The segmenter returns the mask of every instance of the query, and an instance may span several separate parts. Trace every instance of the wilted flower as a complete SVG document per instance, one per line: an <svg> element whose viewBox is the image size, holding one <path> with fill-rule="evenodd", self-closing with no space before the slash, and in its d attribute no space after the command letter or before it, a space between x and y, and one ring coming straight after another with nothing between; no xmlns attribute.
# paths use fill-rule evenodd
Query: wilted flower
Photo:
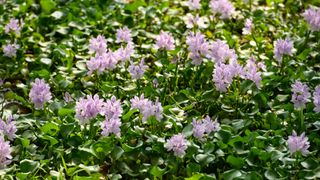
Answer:
<svg viewBox="0 0 320 180"><path fill-rule="evenodd" d="M186 149L187 151L188 145L187 146L188 141L185 138L183 134L179 133L181 134L174 135L168 140L167 141L164 146L168 151L174 151L174 155L179 157L183 157L185 154Z"/></svg>
<svg viewBox="0 0 320 180"><path fill-rule="evenodd" d="M189 0L187 4L190 10L196 10L201 8L200 0Z"/></svg>
<svg viewBox="0 0 320 180"><path fill-rule="evenodd" d="M86 98L81 97L77 103L76 104L76 113L75 117L80 120L80 124L86 124L90 119L95 118L98 114L102 114L103 116L103 112L102 109L104 104L103 99L99 99L99 97L97 94L92 97L92 95L87 95Z"/></svg>
<svg viewBox="0 0 320 180"><path fill-rule="evenodd" d="M12 156L11 155L12 150L10 146L8 141L5 141L3 137L1 135L0 137L0 168L2 168L11 163Z"/></svg>
<svg viewBox="0 0 320 180"><path fill-rule="evenodd" d="M129 67L128 66L128 70L130 74L133 79L139 79L144 76L145 71L148 67L148 66L144 64L144 59L141 60L139 65L134 65L134 64L132 61Z"/></svg>
<svg viewBox="0 0 320 180"><path fill-rule="evenodd" d="M123 109L122 109L120 100L117 100L115 96L112 96L111 99L106 101L106 103L104 103L103 109L102 111L104 115L105 115L107 119L118 118L121 116Z"/></svg>
<svg viewBox="0 0 320 180"><path fill-rule="evenodd" d="M304 108L306 103L308 102L311 95L309 91L309 87L305 84L300 82L301 81L296 80L294 84L291 85L292 89L292 97L291 102L295 103L294 104L294 107L298 109L299 108Z"/></svg>
<svg viewBox="0 0 320 180"><path fill-rule="evenodd" d="M8 116L10 117L7 117L6 121L5 121L0 118L0 131L1 131L3 135L7 136L9 140L13 140L16 136L17 128L14 120L12 116Z"/></svg>
<svg viewBox="0 0 320 180"><path fill-rule="evenodd" d="M252 18L249 18L245 20L245 24L243 29L242 32L244 35L250 34L251 33L251 29L252 29L254 25L252 21Z"/></svg>
<svg viewBox="0 0 320 180"><path fill-rule="evenodd" d="M210 46L210 50L209 53L211 57L212 58L214 59L216 64L225 63L228 61L226 60L236 60L237 58L237 56L234 50L229 48L229 46L224 42L218 39L219 40L214 41Z"/></svg>
<svg viewBox="0 0 320 180"><path fill-rule="evenodd" d="M261 76L261 72L258 71L258 67L257 66L254 58L252 56L248 61L244 68L242 70L242 78L250 80L254 82L255 82L256 86L259 87L260 87L261 80L262 80Z"/></svg>
<svg viewBox="0 0 320 180"><path fill-rule="evenodd" d="M24 23L21 19L19 23L19 20L12 18L11 18L9 22L5 27L5 32L7 35L10 31L10 30L14 31L17 35L20 35L20 32L24 24Z"/></svg>
<svg viewBox="0 0 320 180"><path fill-rule="evenodd" d="M49 101L52 98L50 90L50 86L47 83L46 84L44 79L40 79L36 78L35 81L36 82L31 83L32 85L32 87L30 91L29 96L32 102L34 103L35 109L43 109L44 103Z"/></svg>
<svg viewBox="0 0 320 180"><path fill-rule="evenodd" d="M314 111L318 113L320 112L320 85L316 86L316 87L313 94L313 102L315 106Z"/></svg>
<svg viewBox="0 0 320 180"><path fill-rule="evenodd" d="M114 117L110 119L109 119L106 117L105 121L102 122L101 126L102 132L100 133L104 136L110 136L108 135L112 133L114 134L118 137L122 136L121 135L121 130L120 128L121 124L122 124L120 119L115 117Z"/></svg>
<svg viewBox="0 0 320 180"><path fill-rule="evenodd" d="M89 48L90 52L91 52L95 53L94 52L98 54L102 54L106 52L107 44L105 37L103 35L99 35L95 38L91 38L89 42Z"/></svg>
<svg viewBox="0 0 320 180"><path fill-rule="evenodd" d="M284 40L283 39L279 39L275 42L274 53L275 57L279 62L280 64L282 60L282 56L285 55L292 55L293 47L293 42L289 39L288 38Z"/></svg>
<svg viewBox="0 0 320 180"><path fill-rule="evenodd" d="M302 14L305 20L310 26L312 31L319 31L320 29L320 9L318 8L311 7Z"/></svg>
<svg viewBox="0 0 320 180"><path fill-rule="evenodd" d="M134 98L130 100L131 104L131 108L135 109L139 109L140 112L143 116L142 121L145 122L149 117L154 116L159 122L163 117L162 112L163 114L163 109L161 104L158 100L158 98L154 103L148 99L145 99L143 94L139 97L135 96Z"/></svg>
<svg viewBox="0 0 320 180"><path fill-rule="evenodd" d="M156 37L156 46L155 44L156 49L160 49L173 50L175 48L174 39L169 33L162 31L159 33L161 34Z"/></svg>
<svg viewBox="0 0 320 180"><path fill-rule="evenodd" d="M7 41L7 45L3 45L3 49L4 55L5 56L12 58L12 57L16 57L17 49L21 47L16 43L16 40L13 44L9 44L11 43Z"/></svg>
<svg viewBox="0 0 320 180"><path fill-rule="evenodd" d="M211 0L209 5L211 9L211 10L214 15L218 13L219 14L221 19L226 19L230 18L232 14L233 14L235 10L232 4L232 3L227 0Z"/></svg>
<svg viewBox="0 0 320 180"><path fill-rule="evenodd" d="M307 155L309 153L308 149L310 146L310 144L308 140L308 137L305 136L305 133L303 133L299 136L297 136L297 134L294 130L291 136L290 135L287 141L289 150L291 153L292 154L298 151L300 151L303 155Z"/></svg>
<svg viewBox="0 0 320 180"><path fill-rule="evenodd" d="M131 30L126 27L128 26L123 27L125 28L119 28L116 33L116 37L117 37L116 41L117 43L124 42L128 42L126 43L132 42L131 31Z"/></svg>

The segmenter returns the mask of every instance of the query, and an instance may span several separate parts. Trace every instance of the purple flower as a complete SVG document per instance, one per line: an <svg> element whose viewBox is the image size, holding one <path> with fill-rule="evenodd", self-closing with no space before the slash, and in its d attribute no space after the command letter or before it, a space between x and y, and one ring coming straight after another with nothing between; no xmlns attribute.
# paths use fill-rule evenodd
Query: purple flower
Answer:
<svg viewBox="0 0 320 180"><path fill-rule="evenodd" d="M98 74L102 74L106 69L111 70L115 69L116 65L118 61L115 53L110 50L107 52L102 54L98 54L94 57L91 58L86 64L89 71L88 72L89 76L90 75L95 71L99 72L98 73Z"/></svg>
<svg viewBox="0 0 320 180"><path fill-rule="evenodd" d="M310 144L308 140L308 137L305 136L305 133L303 133L299 136L297 136L297 134L294 130L291 136L290 135L287 141L289 150L291 153L292 154L293 154L298 151L300 151L303 155L307 155L309 153L308 149L310 146Z"/></svg>
<svg viewBox="0 0 320 180"><path fill-rule="evenodd" d="M117 100L115 96L112 96L110 100L107 100L103 107L102 111L106 118L108 119L112 119L119 118L121 116L123 109L122 109L120 100Z"/></svg>
<svg viewBox="0 0 320 180"><path fill-rule="evenodd" d="M274 53L275 57L279 62L280 64L282 61L282 56L285 55L290 55L291 57L293 48L293 42L288 39L288 38L284 40L283 39L279 39L275 42Z"/></svg>
<svg viewBox="0 0 320 180"><path fill-rule="evenodd" d="M65 92L64 98L65 102L70 103L68 102L73 102L73 98L71 96L68 92Z"/></svg>
<svg viewBox="0 0 320 180"><path fill-rule="evenodd" d="M196 10L201 8L200 0L189 0L187 4L190 10Z"/></svg>
<svg viewBox="0 0 320 180"><path fill-rule="evenodd" d="M156 46L155 44L156 49L160 49L173 50L175 48L174 39L169 33L162 31L159 33L161 34L156 37Z"/></svg>
<svg viewBox="0 0 320 180"><path fill-rule="evenodd" d="M98 54L102 54L106 52L107 44L105 37L103 35L99 35L95 38L91 38L89 42L89 48L90 52L92 52Z"/></svg>
<svg viewBox="0 0 320 180"><path fill-rule="evenodd" d="M242 32L244 35L250 34L251 33L251 29L252 29L254 25L252 21L252 18L249 18L245 20L245 24L243 29Z"/></svg>
<svg viewBox="0 0 320 180"><path fill-rule="evenodd" d="M126 27L128 26L123 27L125 28L121 28L117 30L116 35L117 39L116 40L117 43L123 42L127 42L128 43L132 42L131 34L131 30Z"/></svg>
<svg viewBox="0 0 320 180"><path fill-rule="evenodd" d="M291 85L293 94L292 95L291 103L292 102L294 103L294 107L298 109L299 108L304 108L306 103L308 102L311 95L309 91L309 87L305 84L300 82L301 81L296 80L294 84Z"/></svg>
<svg viewBox="0 0 320 180"><path fill-rule="evenodd" d="M307 22L310 26L312 31L319 31L320 29L320 9L318 8L310 7L309 9L305 11L302 15Z"/></svg>
<svg viewBox="0 0 320 180"><path fill-rule="evenodd" d="M228 87L232 83L234 75L234 72L232 72L232 69L230 65L222 64L218 65L217 64L213 72L213 82L215 83L215 87L221 92L226 92Z"/></svg>
<svg viewBox="0 0 320 180"><path fill-rule="evenodd" d="M209 50L210 57L214 59L216 64L225 63L228 61L226 60L236 60L237 58L237 56L234 50L229 48L229 46L224 42L218 39L219 40L214 41L210 46L210 52Z"/></svg>
<svg viewBox="0 0 320 180"><path fill-rule="evenodd" d="M202 62L202 56L206 56L208 53L209 45L205 38L205 36L199 32L197 33L191 33L187 36L186 41L187 46L188 44L188 49L191 53L189 57L192 59L192 64L199 66Z"/></svg>
<svg viewBox="0 0 320 180"><path fill-rule="evenodd" d="M90 119L94 118L99 114L103 115L103 109L102 109L104 104L103 99L99 99L99 97L97 94L92 97L92 95L87 95L86 98L81 97L77 103L76 104L76 113L75 118L79 119L81 124L85 125L84 124L88 123Z"/></svg>
<svg viewBox="0 0 320 180"><path fill-rule="evenodd" d="M255 82L256 86L259 87L260 87L261 80L262 80L261 76L261 72L258 71L258 67L257 66L254 58L252 56L248 61L244 68L242 70L242 77L243 79L247 79L252 81Z"/></svg>
<svg viewBox="0 0 320 180"><path fill-rule="evenodd" d="M148 99L145 99L143 93L140 97L140 98L136 96L132 99L130 100L132 109L139 109L139 110L143 117L142 120L142 122L146 122L149 117L154 116L159 122L163 117L162 112L163 114L163 109L161 103L160 103L157 98L156 102L153 102Z"/></svg>
<svg viewBox="0 0 320 180"><path fill-rule="evenodd" d="M221 19L226 19L230 18L232 14L233 14L235 10L232 4L232 3L227 0L211 0L209 5L211 9L211 10L214 15L218 13L219 14Z"/></svg>
<svg viewBox="0 0 320 180"><path fill-rule="evenodd" d="M199 121L198 121L195 119L194 118L192 123L193 129L193 136L202 141L205 134L209 135L211 132L215 132L220 130L220 125L217 121L217 120L214 121L213 122L209 116L206 116L206 118Z"/></svg>
<svg viewBox="0 0 320 180"><path fill-rule="evenodd" d="M115 117L114 117L110 119L109 119L106 117L105 121L102 122L101 126L102 132L100 133L104 136L110 136L108 135L112 133L114 134L118 137L122 136L121 135L121 130L120 128L121 124L122 124L120 119Z"/></svg>
<svg viewBox="0 0 320 180"><path fill-rule="evenodd" d="M5 121L0 118L0 131L1 131L3 135L7 136L9 140L13 140L16 136L17 128L14 120L12 116L8 116L10 117L7 117L6 121Z"/></svg>
<svg viewBox="0 0 320 180"><path fill-rule="evenodd" d="M4 55L5 56L12 58L12 57L16 57L16 53L18 48L20 48L20 47L16 42L16 40L13 44L9 44L11 43L7 41L7 45L3 45L3 49Z"/></svg>
<svg viewBox="0 0 320 180"><path fill-rule="evenodd" d="M124 62L128 60L130 60L130 58L134 53L134 44L131 42L129 42L124 49L122 45L117 51L116 49L115 55L117 60L120 61Z"/></svg>
<svg viewBox="0 0 320 180"><path fill-rule="evenodd" d="M36 78L35 81L36 82L31 83L32 85L32 87L30 91L29 96L31 100L34 104L35 109L43 109L44 103L49 101L52 98L50 90L50 86L47 83L46 84L44 79L40 79Z"/></svg>
<svg viewBox="0 0 320 180"><path fill-rule="evenodd" d="M190 29L195 27L196 26L201 29L208 27L208 17L207 19L204 15L204 17L200 17L198 13L196 16L195 16L190 13L188 13L181 19L183 19L185 23L187 28Z"/></svg>
<svg viewBox="0 0 320 180"><path fill-rule="evenodd" d="M0 167L2 168L11 163L12 156L11 155L12 150L10 146L8 141L5 141L3 137L1 135L0 140Z"/></svg>
<svg viewBox="0 0 320 180"><path fill-rule="evenodd" d="M188 146L187 144L188 142L185 138L181 133L178 134L173 136L168 140L167 141L164 146L168 151L174 151L174 155L179 157L183 157L185 154L186 149L187 151Z"/></svg>
<svg viewBox="0 0 320 180"><path fill-rule="evenodd" d="M315 106L314 111L318 113L320 112L320 85L316 86L316 87L313 94L313 102Z"/></svg>
<svg viewBox="0 0 320 180"><path fill-rule="evenodd" d="M24 24L24 23L21 19L19 23L19 20L12 18L11 18L9 22L5 27L5 32L7 35L10 31L10 30L15 32L18 35L20 35L20 32Z"/></svg>
<svg viewBox="0 0 320 180"><path fill-rule="evenodd" d="M128 70L130 74L133 79L138 79L142 78L145 72L145 70L149 67L146 65L144 65L144 59L141 60L139 65L134 65L132 61L130 65L128 68Z"/></svg>

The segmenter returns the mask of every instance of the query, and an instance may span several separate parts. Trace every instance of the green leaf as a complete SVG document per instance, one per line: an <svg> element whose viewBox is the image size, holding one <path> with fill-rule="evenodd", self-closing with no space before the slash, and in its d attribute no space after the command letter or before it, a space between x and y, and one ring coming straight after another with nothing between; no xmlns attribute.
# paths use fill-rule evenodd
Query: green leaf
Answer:
<svg viewBox="0 0 320 180"><path fill-rule="evenodd" d="M31 173L35 171L38 167L39 169L40 164L39 162L26 159L25 159L21 161L20 164L19 169L20 167L21 172L27 173Z"/></svg>
<svg viewBox="0 0 320 180"><path fill-rule="evenodd" d="M56 11L52 13L51 16L55 18L53 19L59 20L57 19L61 19L64 14L62 14L64 13L60 11Z"/></svg>
<svg viewBox="0 0 320 180"><path fill-rule="evenodd" d="M111 153L111 157L114 159L112 160L117 160L121 157L124 152L124 151L121 147L117 146L115 147L114 148L112 152Z"/></svg>
<svg viewBox="0 0 320 180"><path fill-rule="evenodd" d="M231 169L233 170L229 170L223 173L223 179L226 180L232 180L236 178L241 176L243 174L238 170Z"/></svg>
<svg viewBox="0 0 320 180"><path fill-rule="evenodd" d="M56 4L54 1L50 0L40 0L40 2L41 8L44 13L49 13L55 8Z"/></svg>
<svg viewBox="0 0 320 180"><path fill-rule="evenodd" d="M245 163L243 158L233 157L235 156L229 155L227 158L227 162L233 167L237 169L241 169L243 167L244 163Z"/></svg>
<svg viewBox="0 0 320 180"><path fill-rule="evenodd" d="M50 122L49 122L45 124L40 128L43 133L46 134L53 136L59 132L59 126L57 124Z"/></svg>
<svg viewBox="0 0 320 180"><path fill-rule="evenodd" d="M278 179L279 178L277 174L274 170L268 169L270 170L267 170L264 174L267 179L270 180Z"/></svg>
<svg viewBox="0 0 320 180"><path fill-rule="evenodd" d="M166 168L162 169L161 168L157 166L153 166L150 171L150 174L154 176L155 177L162 177L165 172L166 172Z"/></svg>
<svg viewBox="0 0 320 180"><path fill-rule="evenodd" d="M62 108L58 110L58 115L62 117L69 115L71 115L75 112L74 109L72 109Z"/></svg>

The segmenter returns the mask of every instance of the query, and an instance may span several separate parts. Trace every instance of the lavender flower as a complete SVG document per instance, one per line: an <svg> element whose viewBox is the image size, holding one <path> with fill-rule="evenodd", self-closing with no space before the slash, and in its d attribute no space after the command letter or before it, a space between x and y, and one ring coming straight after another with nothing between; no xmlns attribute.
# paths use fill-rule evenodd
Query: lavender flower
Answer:
<svg viewBox="0 0 320 180"><path fill-rule="evenodd" d="M214 15L218 13L219 14L221 19L226 19L230 18L232 14L233 14L235 10L232 4L232 3L227 0L211 0L209 5L211 9L211 10Z"/></svg>
<svg viewBox="0 0 320 180"><path fill-rule="evenodd" d="M86 98L81 97L77 103L76 104L76 113L75 118L79 119L80 120L80 124L86 124L90 119L94 118L99 114L103 115L103 107L104 103L102 99L99 99L99 97L97 94L92 97L92 95L87 95Z"/></svg>
<svg viewBox="0 0 320 180"><path fill-rule="evenodd" d="M106 101L106 103L104 103L103 109L102 111L106 118L109 119L115 119L120 117L123 111L123 109L122 109L120 100L117 100L115 96L112 96L111 99Z"/></svg>
<svg viewBox="0 0 320 180"><path fill-rule="evenodd" d="M19 23L19 20L12 18L11 18L9 22L5 27L5 32L7 35L10 31L10 30L15 32L18 35L20 35L20 32L24 24L24 23L21 19Z"/></svg>
<svg viewBox="0 0 320 180"><path fill-rule="evenodd" d="M193 129L193 136L202 141L205 134L209 135L211 132L215 132L220 130L220 125L217 121L217 120L214 121L213 122L209 116L206 116L206 118L199 121L198 121L195 119L194 118L192 123Z"/></svg>
<svg viewBox="0 0 320 180"><path fill-rule="evenodd" d="M215 83L215 87L221 92L226 92L228 87L232 83L234 75L234 72L231 71L230 65L222 64L216 66L213 72L213 82Z"/></svg>
<svg viewBox="0 0 320 180"><path fill-rule="evenodd" d="M200 0L189 0L187 4L190 10L196 10L201 8Z"/></svg>
<svg viewBox="0 0 320 180"><path fill-rule="evenodd" d="M310 8L303 13L302 15L307 22L310 26L312 31L319 31L320 29L320 9L318 8L310 7L312 8Z"/></svg>
<svg viewBox="0 0 320 180"><path fill-rule="evenodd" d="M122 46L115 52L116 59L119 61L126 62L124 61L130 60L130 58L134 53L134 44L131 42L129 42L124 49Z"/></svg>
<svg viewBox="0 0 320 180"><path fill-rule="evenodd" d="M254 25L252 21L252 18L249 18L245 20L245 24L243 29L242 32L244 35L250 34L251 33L251 29L252 29Z"/></svg>
<svg viewBox="0 0 320 180"><path fill-rule="evenodd" d="M102 122L101 126L102 130L101 134L104 136L110 136L108 135L112 133L114 134L118 137L122 136L121 135L121 130L120 128L121 124L122 124L120 119L118 118L112 117L114 118L109 119L106 117L105 121Z"/></svg>
<svg viewBox="0 0 320 180"><path fill-rule="evenodd" d="M293 48L293 42L288 39L288 38L284 40L283 39L279 39L275 42L274 53L275 57L279 62L280 64L282 61L282 56L285 55L290 55L291 57Z"/></svg>
<svg viewBox="0 0 320 180"><path fill-rule="evenodd" d="M185 23L187 28L190 29L195 27L196 26L201 29L208 27L208 22L209 24L208 20L209 22L208 18L204 17L200 17L198 13L196 16L194 16L190 13L188 13L181 19L183 19Z"/></svg>
<svg viewBox="0 0 320 180"><path fill-rule="evenodd" d="M30 91L29 96L32 102L34 103L35 109L43 109L44 103L49 101L52 98L50 90L50 86L47 83L46 84L44 79L40 79L36 78L35 81L36 82L31 83L32 85L32 87Z"/></svg>
<svg viewBox="0 0 320 180"><path fill-rule="evenodd" d="M88 72L89 76L90 75L95 71L99 72L98 73L98 74L102 74L106 69L112 70L115 68L118 61L116 55L110 50L107 52L102 54L98 54L94 57L91 57L91 58L86 64L89 71Z"/></svg>
<svg viewBox="0 0 320 180"><path fill-rule="evenodd" d="M145 122L146 122L149 117L154 116L159 122L163 117L162 112L163 114L163 109L161 104L158 100L158 98L154 103L148 99L145 99L143 94L139 97L135 96L134 98L130 100L132 109L139 109L140 112L143 116L142 121Z"/></svg>
<svg viewBox="0 0 320 180"><path fill-rule="evenodd" d="M73 100L71 96L68 92L65 92L64 99L67 103L72 102L73 102Z"/></svg>
<svg viewBox="0 0 320 180"><path fill-rule="evenodd" d="M218 121L217 122L217 118L215 121L212 121L210 117L208 116L207 115L205 119L203 119L203 123L206 128L205 131L208 135L209 134L212 132L216 132L220 130L220 125Z"/></svg>
<svg viewBox="0 0 320 180"><path fill-rule="evenodd" d="M105 37L103 35L99 35L95 38L91 38L89 44L89 48L90 52L96 53L100 55L106 52L107 44Z"/></svg>
<svg viewBox="0 0 320 180"><path fill-rule="evenodd" d="M12 57L16 57L17 49L21 47L16 43L16 40L13 44L9 44L11 43L7 41L7 45L3 45L3 49L4 55L5 56L12 58Z"/></svg>
<svg viewBox="0 0 320 180"><path fill-rule="evenodd" d="M193 136L200 140L202 140L204 135L205 135L206 128L203 123L202 121L198 121L195 119L194 118L192 122L193 130Z"/></svg>
<svg viewBox="0 0 320 180"><path fill-rule="evenodd" d="M3 137L1 135L0 140L0 168L2 168L11 163L12 156L11 155L12 150L10 146L8 141L5 141Z"/></svg>
<svg viewBox="0 0 320 180"><path fill-rule="evenodd" d="M141 60L139 65L134 65L132 61L130 65L128 68L128 70L130 74L133 79L138 79L142 78L145 72L145 70L149 67L146 65L144 65L144 59Z"/></svg>
<svg viewBox="0 0 320 180"><path fill-rule="evenodd" d="M123 42L127 42L128 43L132 42L131 31L131 30L126 27L128 26L123 27L125 28L121 28L117 30L116 35L117 39L116 40L117 43Z"/></svg>
<svg viewBox="0 0 320 180"><path fill-rule="evenodd" d="M224 42L218 39L211 44L209 53L211 58L213 58L214 59L216 64L225 63L228 61L226 60L236 60L237 58L237 56L234 50L229 48L229 46Z"/></svg>
<svg viewBox="0 0 320 180"><path fill-rule="evenodd" d="M293 154L298 151L300 151L303 155L307 155L309 153L308 149L310 146L310 144L308 140L308 137L305 136L305 133L303 133L299 136L297 136L297 134L294 130L291 136L290 135L287 141L289 150L291 153L292 154Z"/></svg>
<svg viewBox="0 0 320 180"><path fill-rule="evenodd" d="M257 66L254 58L252 56L248 61L244 68L243 67L242 73L242 77L243 79L247 79L252 81L255 82L256 86L259 87L260 87L261 80L262 80L261 76L261 72L258 71L258 67Z"/></svg>
<svg viewBox="0 0 320 180"><path fill-rule="evenodd" d="M304 108L306 103L308 102L311 95L309 91L309 87L305 84L300 82L301 81L296 80L294 84L290 87L292 87L292 93L293 91L291 102L295 103L294 104L294 107L298 109L299 108Z"/></svg>
<svg viewBox="0 0 320 180"><path fill-rule="evenodd" d="M6 121L5 121L0 118L0 131L1 131L3 135L7 136L9 140L13 140L16 136L17 128L14 120L12 116L8 116L10 117L7 117Z"/></svg>
<svg viewBox="0 0 320 180"><path fill-rule="evenodd" d="M192 64L199 66L202 62L202 56L206 56L208 54L209 44L206 42L205 37L204 35L198 32L199 33L191 33L187 36L186 40L187 46L188 44L188 49L191 53L189 57L192 59Z"/></svg>
<svg viewBox="0 0 320 180"><path fill-rule="evenodd" d="M316 87L313 94L313 102L315 106L314 111L318 113L320 112L320 85L316 86Z"/></svg>
<svg viewBox="0 0 320 180"><path fill-rule="evenodd" d="M183 157L185 155L185 151L186 151L188 147L187 145L188 141L185 138L181 133L178 134L173 136L168 140L167 141L164 146L168 151L174 151L174 155L179 157Z"/></svg>
<svg viewBox="0 0 320 180"><path fill-rule="evenodd" d="M174 39L169 33L162 31L161 30L160 35L157 36L156 41L156 46L155 44L156 49L160 49L173 50L175 48Z"/></svg>

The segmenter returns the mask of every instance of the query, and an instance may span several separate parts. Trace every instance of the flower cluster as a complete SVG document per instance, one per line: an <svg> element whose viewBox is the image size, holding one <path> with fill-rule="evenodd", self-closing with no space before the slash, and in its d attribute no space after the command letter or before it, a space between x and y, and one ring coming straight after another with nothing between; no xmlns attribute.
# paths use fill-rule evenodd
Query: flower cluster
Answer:
<svg viewBox="0 0 320 180"><path fill-rule="evenodd" d="M105 37L103 35L99 35L95 38L91 38L89 42L89 48L90 52L95 53L100 55L106 52L107 44Z"/></svg>
<svg viewBox="0 0 320 180"><path fill-rule="evenodd" d="M274 53L275 57L281 64L282 60L283 55L292 55L293 47L293 42L289 39L288 38L284 40L283 39L279 39L275 42Z"/></svg>
<svg viewBox="0 0 320 180"><path fill-rule="evenodd" d="M76 104L76 113L75 118L79 119L80 123L84 125L84 124L88 123L90 119L94 118L99 114L103 114L103 108L102 110L104 103L102 98L101 100L97 94L92 97L92 95L87 95L86 98L82 97L79 100Z"/></svg>
<svg viewBox="0 0 320 180"><path fill-rule="evenodd" d="M144 59L142 59L139 64L140 65L134 65L134 64L132 61L129 67L128 66L128 70L130 74L133 79L141 79L139 78L143 77L144 73L148 67L148 66L144 64Z"/></svg>
<svg viewBox="0 0 320 180"><path fill-rule="evenodd" d="M90 75L95 71L97 71L99 75L100 74L103 73L106 69L111 70L115 69L116 65L118 62L115 53L110 50L107 50L109 51L102 54L96 54L96 56L91 58L87 63L88 73Z"/></svg>
<svg viewBox="0 0 320 180"><path fill-rule="evenodd" d="M180 134L173 135L169 140L168 139L164 146L168 151L173 151L175 156L182 157L185 155L185 151L187 150L188 146L188 142L185 138L183 134L180 133Z"/></svg>
<svg viewBox="0 0 320 180"><path fill-rule="evenodd" d="M293 154L298 151L300 151L303 155L307 155L309 153L308 149L310 146L310 144L308 140L308 137L305 136L305 133L302 133L299 137L295 131L293 131L292 135L288 137L288 140L287 140L289 151Z"/></svg>
<svg viewBox="0 0 320 180"><path fill-rule="evenodd" d="M192 64L199 66L202 62L202 56L207 56L209 47L209 43L206 40L204 35L199 32L197 33L191 33L187 36L186 41L187 46L188 44L188 50L191 52L190 57L192 60Z"/></svg>
<svg viewBox="0 0 320 180"><path fill-rule="evenodd" d="M313 101L315 106L314 111L318 113L320 112L320 85L316 86L316 87L313 93Z"/></svg>
<svg viewBox="0 0 320 180"><path fill-rule="evenodd" d="M9 140L13 140L16 136L17 128L14 120L12 116L11 116L7 117L6 121L4 121L4 120L0 118L0 132L1 130L2 135L7 136Z"/></svg>
<svg viewBox="0 0 320 180"><path fill-rule="evenodd" d="M195 119L194 118L192 123L193 129L193 136L202 141L205 134L209 135L211 132L215 132L220 130L220 125L217 121L217 120L214 121L213 122L209 116L206 116L206 118L199 121L198 121Z"/></svg>
<svg viewBox="0 0 320 180"><path fill-rule="evenodd" d="M12 18L11 18L9 22L5 27L5 32L7 35L10 31L10 30L14 32L18 35L20 35L21 30L24 24L24 23L21 19L19 23L19 20Z"/></svg>
<svg viewBox="0 0 320 180"><path fill-rule="evenodd" d="M5 141L3 137L1 135L0 137L0 168L2 168L11 163L12 156L11 155L12 150L9 144L9 141Z"/></svg>
<svg viewBox="0 0 320 180"><path fill-rule="evenodd" d="M235 10L232 4L229 0L211 0L209 5L213 14L219 13L221 19L226 19L230 18L232 14L233 14Z"/></svg>
<svg viewBox="0 0 320 180"><path fill-rule="evenodd" d="M187 28L190 29L196 27L200 28L201 29L208 27L209 19L204 16L200 17L199 14L195 15L195 16L190 13L186 14L186 15L182 17L182 19L185 23Z"/></svg>
<svg viewBox="0 0 320 180"><path fill-rule="evenodd" d="M214 59L216 64L225 63L229 60L233 61L237 59L237 54L236 56L235 50L229 48L228 44L218 39L219 40L214 41L210 46L210 52L209 50L210 57Z"/></svg>
<svg viewBox="0 0 320 180"><path fill-rule="evenodd" d="M246 35L251 34L251 31L254 25L252 19L253 18L249 18L245 20L244 29L243 27L242 34Z"/></svg>
<svg viewBox="0 0 320 180"><path fill-rule="evenodd" d="M3 45L3 49L4 55L5 56L12 58L12 57L16 57L17 49L21 48L20 47L16 42L16 41L12 44L9 43L11 42L7 42L7 45Z"/></svg>
<svg viewBox="0 0 320 180"><path fill-rule="evenodd" d="M305 20L310 26L312 31L319 31L320 29L320 10L319 8L315 8L311 7L302 14Z"/></svg>
<svg viewBox="0 0 320 180"><path fill-rule="evenodd" d="M259 65L263 67L264 67L264 64L260 62L260 64L256 64L256 62L254 58L252 57L248 60L247 64L243 67L241 74L243 79L245 79L253 81L256 85L258 87L260 87L261 80L262 80L261 76L261 72L257 71L259 70Z"/></svg>
<svg viewBox="0 0 320 180"><path fill-rule="evenodd" d="M201 8L200 0L189 0L187 4L190 10L196 10Z"/></svg>
<svg viewBox="0 0 320 180"><path fill-rule="evenodd" d="M31 100L34 104L35 109L43 109L44 103L49 101L52 98L50 90L50 86L47 83L46 84L44 79L40 79L36 78L34 82L32 83L32 87L30 91L29 96Z"/></svg>
<svg viewBox="0 0 320 180"><path fill-rule="evenodd" d="M175 48L174 39L169 33L162 31L159 33L161 34L156 37L156 46L155 44L156 49L160 49L173 50Z"/></svg>
<svg viewBox="0 0 320 180"><path fill-rule="evenodd" d="M120 119L123 109L122 109L120 100L117 100L115 96L112 96L110 100L107 100L104 104L103 111L102 109L104 116L105 114L105 121L102 122L101 127L102 131L101 134L105 136L108 136L112 133L119 137L121 136L121 131L120 127L122 124Z"/></svg>
<svg viewBox="0 0 320 180"><path fill-rule="evenodd" d="M118 50L115 51L115 54L118 61L124 62L128 60L130 60L130 58L134 53L134 44L132 42L128 42L130 43L127 43L126 47L121 46Z"/></svg>
<svg viewBox="0 0 320 180"><path fill-rule="evenodd" d="M143 116L142 121L145 122L147 121L149 117L154 116L159 122L163 117L162 112L163 114L163 109L161 103L157 98L156 102L153 102L148 99L145 99L143 94L139 97L135 96L134 98L130 100L131 104L131 108L135 109L139 109L140 112Z"/></svg>
<svg viewBox="0 0 320 180"><path fill-rule="evenodd" d="M306 103L308 102L311 95L309 91L309 87L305 84L297 80L296 80L294 84L292 84L292 97L291 102L295 103L294 104L294 107L298 109L299 108L304 108Z"/></svg>
<svg viewBox="0 0 320 180"><path fill-rule="evenodd" d="M124 28L119 28L116 33L116 39L117 37L116 42L118 43L123 42L130 43L132 42L132 38L131 31L126 25Z"/></svg>
<svg viewBox="0 0 320 180"><path fill-rule="evenodd" d="M122 136L121 135L121 130L120 128L122 124L120 119L119 118L115 118L107 119L106 117L106 120L102 122L101 127L102 130L101 135L105 136L109 136L112 133L116 135L118 137Z"/></svg>

